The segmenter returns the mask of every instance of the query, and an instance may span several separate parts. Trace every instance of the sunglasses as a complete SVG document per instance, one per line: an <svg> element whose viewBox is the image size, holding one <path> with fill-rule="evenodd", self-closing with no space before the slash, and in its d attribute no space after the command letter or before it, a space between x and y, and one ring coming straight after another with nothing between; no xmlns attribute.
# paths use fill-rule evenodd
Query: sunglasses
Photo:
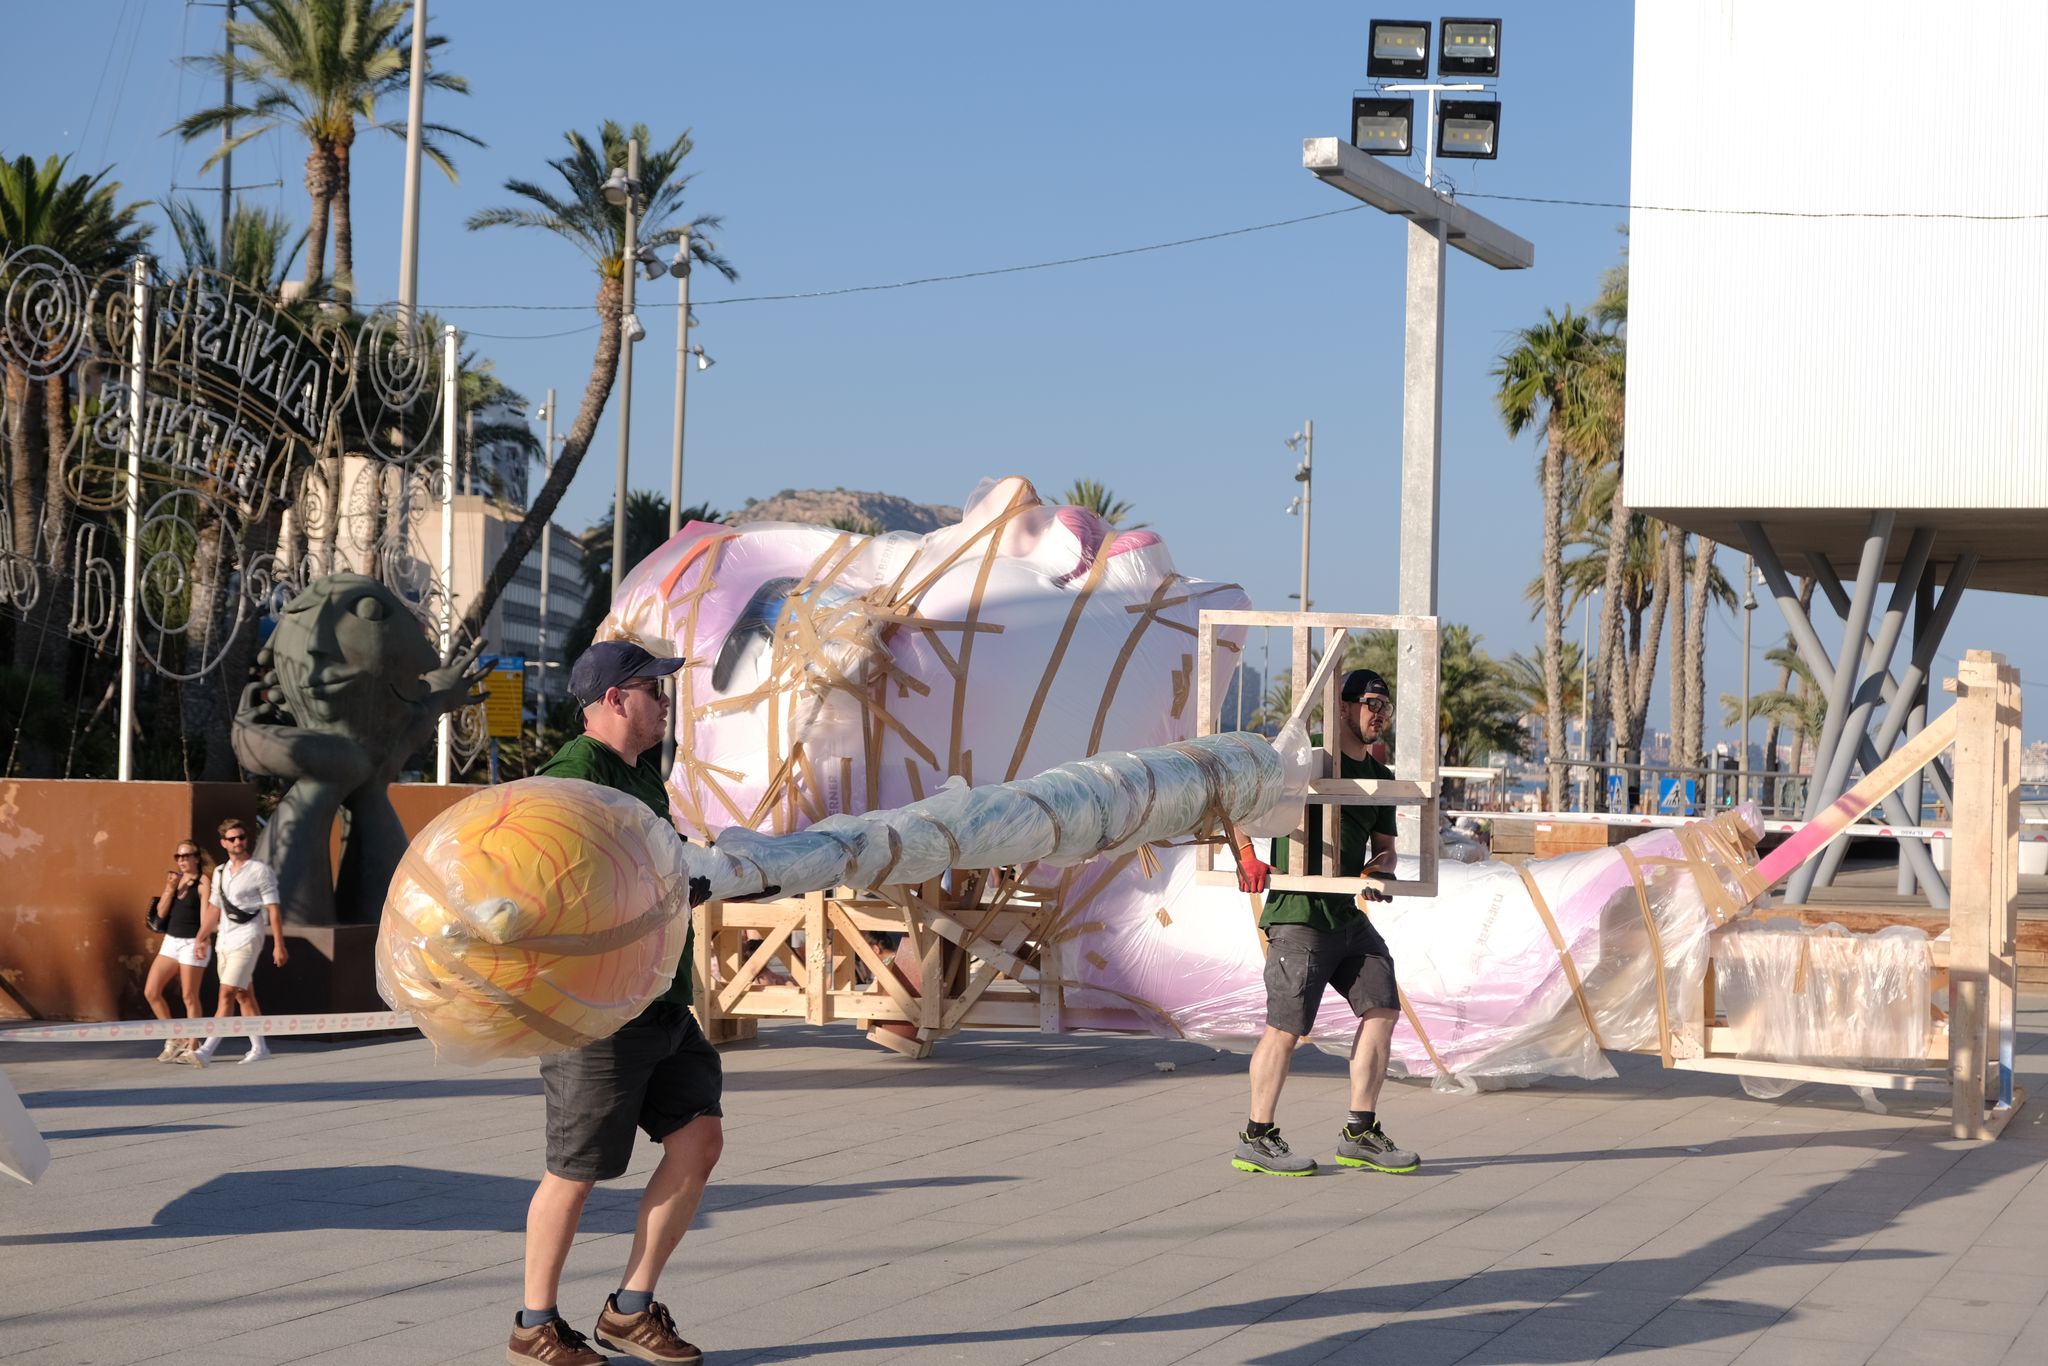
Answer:
<svg viewBox="0 0 2048 1366"><path fill-rule="evenodd" d="M1375 715L1384 715L1390 713L1393 705L1390 699L1376 695L1367 695L1355 700L1355 704L1363 706L1367 711Z"/></svg>
<svg viewBox="0 0 2048 1366"><path fill-rule="evenodd" d="M224 845L233 844L240 844L249 842L247 834L230 834L221 837L221 841Z"/></svg>
<svg viewBox="0 0 2048 1366"><path fill-rule="evenodd" d="M178 851L174 857L180 859L191 858L196 860L199 856L198 851Z"/></svg>

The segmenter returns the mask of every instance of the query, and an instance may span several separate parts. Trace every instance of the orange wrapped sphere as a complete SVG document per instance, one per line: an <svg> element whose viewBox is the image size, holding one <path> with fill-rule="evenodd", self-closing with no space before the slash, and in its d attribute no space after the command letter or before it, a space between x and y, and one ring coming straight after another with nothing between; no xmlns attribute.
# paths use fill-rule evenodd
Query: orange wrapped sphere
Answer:
<svg viewBox="0 0 2048 1366"><path fill-rule="evenodd" d="M532 777L486 789L449 808L418 834L401 863L384 905L377 947L378 989L394 1010L407 1011L440 1052L466 1062L546 1054L576 1048L614 1032L670 986L684 949L689 923L684 844L673 829L635 798L587 782Z"/></svg>

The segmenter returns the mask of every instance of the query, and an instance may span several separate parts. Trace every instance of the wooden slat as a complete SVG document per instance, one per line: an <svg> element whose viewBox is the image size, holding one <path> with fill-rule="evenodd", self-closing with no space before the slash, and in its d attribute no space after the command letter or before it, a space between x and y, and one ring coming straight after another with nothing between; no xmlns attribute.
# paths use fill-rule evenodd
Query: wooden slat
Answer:
<svg viewBox="0 0 2048 1366"><path fill-rule="evenodd" d="M1351 779L1336 777L1311 779L1308 791L1327 805L1418 805L1434 798L1434 785L1411 780L1395 779Z"/></svg>

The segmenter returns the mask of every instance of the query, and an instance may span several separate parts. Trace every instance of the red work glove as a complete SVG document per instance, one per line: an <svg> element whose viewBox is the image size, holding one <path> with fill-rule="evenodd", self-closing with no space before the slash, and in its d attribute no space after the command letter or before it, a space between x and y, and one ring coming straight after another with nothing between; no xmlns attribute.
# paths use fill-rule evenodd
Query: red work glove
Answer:
<svg viewBox="0 0 2048 1366"><path fill-rule="evenodd" d="M1257 858L1253 846L1248 843L1236 851L1238 865L1237 882L1241 891L1253 894L1264 893L1272 866Z"/></svg>

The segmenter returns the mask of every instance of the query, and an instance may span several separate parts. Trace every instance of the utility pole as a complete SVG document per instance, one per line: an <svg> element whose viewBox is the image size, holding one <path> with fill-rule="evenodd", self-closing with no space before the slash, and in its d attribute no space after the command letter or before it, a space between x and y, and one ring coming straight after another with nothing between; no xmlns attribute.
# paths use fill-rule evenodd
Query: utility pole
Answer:
<svg viewBox="0 0 2048 1366"><path fill-rule="evenodd" d="M546 687L548 660L547 646L550 598L551 537L552 517L544 521L541 537L541 562L539 574L539 617L536 640L537 670L539 676L538 703L536 711L536 734L544 745L548 691ZM543 410L545 425L543 461L545 475L552 476L556 393L552 387L547 392Z"/></svg>
<svg viewBox="0 0 2048 1366"><path fill-rule="evenodd" d="M1589 654L1590 632L1590 606L1596 591L1583 599L1582 624L1581 676L1581 713L1580 758L1587 762L1579 768L1579 794L1578 809L1584 811L1589 809L1587 802L1591 755L1589 725L1589 699L1593 674Z"/></svg>
<svg viewBox="0 0 2048 1366"><path fill-rule="evenodd" d="M447 324L442 334L442 440L443 454L440 540L440 568L442 584L439 630L440 659L445 666L452 659L454 610L453 555L453 497L456 469L459 342L456 328ZM452 781L452 723L450 714L443 710L437 724L437 782L444 787Z"/></svg>
<svg viewBox="0 0 2048 1366"><path fill-rule="evenodd" d="M1304 612L1311 610L1309 591L1310 575L1313 421L1304 421L1303 429L1285 442L1289 449L1298 451L1302 457L1293 478L1303 486L1297 498L1293 510L1298 510L1302 523L1299 594L1300 610Z"/></svg>
<svg viewBox="0 0 2048 1366"><path fill-rule="evenodd" d="M688 339L690 324L691 228L686 225L683 229L676 259L679 292L672 458L668 531L671 538L679 531L684 467L686 396L689 352Z"/></svg>
<svg viewBox="0 0 2048 1366"><path fill-rule="evenodd" d="M131 262L130 283L132 304L129 366L128 431L125 441L127 477L123 493L124 545L118 705L117 778L124 782L133 779L133 741L135 726L136 657L138 648L139 574L139 526L142 491L142 445L145 434L152 297L151 258L140 254Z"/></svg>
<svg viewBox="0 0 2048 1366"><path fill-rule="evenodd" d="M1756 577L1753 555L1745 555L1743 610L1742 704L1741 708L1742 744L1739 768L1746 771L1750 764L1751 632L1753 614L1758 605L1753 591ZM1738 792L1745 791L1749 781L1746 776L1738 776Z"/></svg>
<svg viewBox="0 0 2048 1366"><path fill-rule="evenodd" d="M641 150L637 137L628 141L622 271L622 352L619 363L620 404L618 448L612 541L611 592L615 601L625 572L626 546L626 508L628 493L633 344L637 252L638 205Z"/></svg>
<svg viewBox="0 0 2048 1366"><path fill-rule="evenodd" d="M418 247L426 38L426 0L414 0L406 147L406 162L403 195L399 304L400 324L409 329L413 322L417 301L418 273Z"/></svg>
<svg viewBox="0 0 2048 1366"><path fill-rule="evenodd" d="M223 123L222 138L219 227L216 249L216 266L225 273L229 262L228 240L232 214L232 153L229 147L233 133L233 121L229 119ZM234 101L234 74L232 64L235 46L231 30L235 20L236 0L226 0L223 43L224 63L224 84L223 107L232 109Z"/></svg>

